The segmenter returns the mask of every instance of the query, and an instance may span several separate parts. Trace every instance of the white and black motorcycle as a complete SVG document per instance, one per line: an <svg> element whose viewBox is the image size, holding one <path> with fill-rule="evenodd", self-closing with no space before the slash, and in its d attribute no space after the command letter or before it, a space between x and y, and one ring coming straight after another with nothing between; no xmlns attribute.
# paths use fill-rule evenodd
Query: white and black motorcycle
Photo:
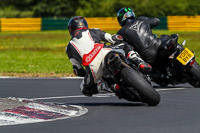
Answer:
<svg viewBox="0 0 200 133"><path fill-rule="evenodd" d="M126 99L126 100L130 101L134 101L146 103L150 106L155 106L159 104L160 100L160 95L152 86L150 81L148 77L140 72L137 67L130 63L128 61L124 56L124 55L118 52L112 51L106 55L105 60L104 74L103 78L107 83L111 85L115 84L119 85L119 89L113 89L113 92L120 98Z"/></svg>

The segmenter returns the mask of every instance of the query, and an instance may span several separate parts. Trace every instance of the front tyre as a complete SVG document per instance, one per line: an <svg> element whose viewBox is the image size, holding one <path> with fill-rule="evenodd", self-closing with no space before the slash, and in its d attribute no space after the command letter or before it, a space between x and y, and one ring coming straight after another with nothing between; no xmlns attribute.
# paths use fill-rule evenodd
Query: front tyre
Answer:
<svg viewBox="0 0 200 133"><path fill-rule="evenodd" d="M132 92L134 92L134 90L136 90L139 94L142 100L142 102L146 103L150 106L155 106L159 104L160 100L160 96L158 92L141 76L137 71L131 68L123 68L121 72L121 77L123 81L133 89Z"/></svg>

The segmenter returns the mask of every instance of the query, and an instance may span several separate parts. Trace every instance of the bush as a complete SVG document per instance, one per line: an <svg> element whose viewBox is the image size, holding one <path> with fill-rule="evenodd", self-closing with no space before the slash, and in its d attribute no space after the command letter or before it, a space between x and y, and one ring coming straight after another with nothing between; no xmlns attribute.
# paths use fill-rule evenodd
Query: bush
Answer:
<svg viewBox="0 0 200 133"><path fill-rule="evenodd" d="M133 9L137 17L142 15L150 17L168 16L179 15L200 15L200 7L199 0L176 0L176 2L173 0L130 0L126 1L122 0L100 0L102 1L96 0L56 0L52 1L46 0L0 0L0 6L1 8L0 13L1 17L55 17L53 18L60 17L71 17L77 15L77 16L81 15L85 17L112 17L116 16L118 10L123 7L129 7Z"/></svg>
<svg viewBox="0 0 200 133"><path fill-rule="evenodd" d="M29 18L33 16L33 12L31 11L21 11L14 9L12 9L14 8L10 6L8 7L7 7L2 10L0 10L0 17L3 18Z"/></svg>

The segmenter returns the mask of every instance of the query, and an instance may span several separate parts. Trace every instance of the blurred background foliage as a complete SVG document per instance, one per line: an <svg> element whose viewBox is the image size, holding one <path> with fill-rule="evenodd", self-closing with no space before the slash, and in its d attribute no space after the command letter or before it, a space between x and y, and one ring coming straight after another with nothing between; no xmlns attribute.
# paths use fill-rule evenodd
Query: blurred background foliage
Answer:
<svg viewBox="0 0 200 133"><path fill-rule="evenodd" d="M192 16L200 14L200 7L199 0L175 0L177 1L171 0L100 0L102 1L96 0L52 0L54 1L46 0L0 0L0 18L10 18L14 17L18 18L31 17L54 17L52 18L71 17L76 15L80 15L86 17L115 17L118 10L123 7L129 7L133 9L137 17L142 15L151 17L166 16L181 15L185 15Z"/></svg>

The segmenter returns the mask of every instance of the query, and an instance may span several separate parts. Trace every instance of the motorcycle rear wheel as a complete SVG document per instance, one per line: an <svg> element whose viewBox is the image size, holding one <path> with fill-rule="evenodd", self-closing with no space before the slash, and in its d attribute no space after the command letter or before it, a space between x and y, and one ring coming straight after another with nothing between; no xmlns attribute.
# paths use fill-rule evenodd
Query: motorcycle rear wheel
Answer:
<svg viewBox="0 0 200 133"><path fill-rule="evenodd" d="M146 80L135 70L131 68L123 68L121 72L121 77L124 82L130 86L130 89L135 89L139 94L142 100L142 102L146 103L150 106L155 106L159 104L160 100L160 95ZM133 90L129 90L133 92L135 91Z"/></svg>
<svg viewBox="0 0 200 133"><path fill-rule="evenodd" d="M189 84L190 84L195 87L200 87L200 66L196 61L192 66L192 67L188 69L188 70L192 76L193 77L188 78L188 80Z"/></svg>

